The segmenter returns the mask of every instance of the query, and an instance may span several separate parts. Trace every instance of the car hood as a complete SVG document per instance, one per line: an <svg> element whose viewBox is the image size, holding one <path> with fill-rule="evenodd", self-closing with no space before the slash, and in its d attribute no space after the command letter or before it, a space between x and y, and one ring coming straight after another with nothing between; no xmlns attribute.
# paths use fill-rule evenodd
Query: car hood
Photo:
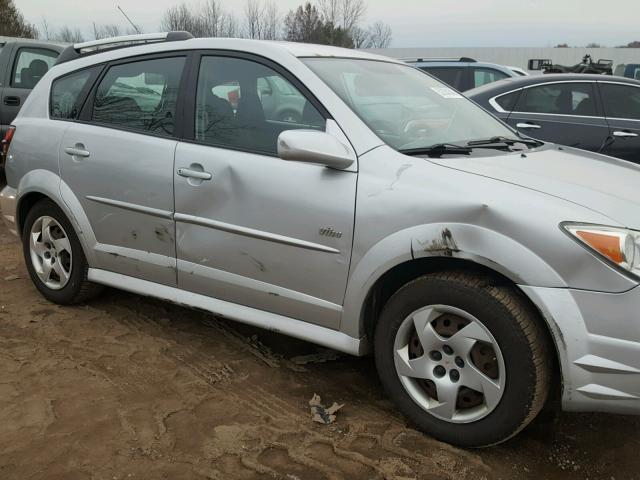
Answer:
<svg viewBox="0 0 640 480"><path fill-rule="evenodd" d="M430 158L429 161L447 167L499 180L541 192L572 202L611 218L618 224L629 228L640 229L640 166L629 162L606 156L568 147L561 147L548 144L536 150L489 157L456 157ZM567 221L581 221L579 217Z"/></svg>

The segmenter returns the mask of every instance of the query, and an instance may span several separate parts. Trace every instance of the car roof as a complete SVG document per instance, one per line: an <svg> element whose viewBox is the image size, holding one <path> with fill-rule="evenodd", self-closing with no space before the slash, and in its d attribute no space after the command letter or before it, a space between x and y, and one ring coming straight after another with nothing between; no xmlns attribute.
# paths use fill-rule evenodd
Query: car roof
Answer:
<svg viewBox="0 0 640 480"><path fill-rule="evenodd" d="M32 39L13 37L4 36L0 36L0 44L13 43L28 45L47 47L52 47L57 50L60 50L69 45L68 43L47 41Z"/></svg>
<svg viewBox="0 0 640 480"><path fill-rule="evenodd" d="M81 65L85 66L115 60L147 54L168 52L179 50L222 50L253 53L267 57L276 58L286 55L302 58L306 57L323 58L331 57L337 58L365 59L405 64L395 59L352 49L321 45L280 41L275 41L229 38L192 38L183 40L169 41L162 41L151 43L121 46L81 54L74 59L62 63L61 65L71 64L76 68ZM73 47L83 46L78 44Z"/></svg>
<svg viewBox="0 0 640 480"><path fill-rule="evenodd" d="M542 74L544 75L523 76L513 77L495 82L472 89L465 92L466 96L474 97L479 96L496 95L513 90L534 85L553 82L588 81L613 81L640 86L640 81L635 80L625 77L594 74Z"/></svg>

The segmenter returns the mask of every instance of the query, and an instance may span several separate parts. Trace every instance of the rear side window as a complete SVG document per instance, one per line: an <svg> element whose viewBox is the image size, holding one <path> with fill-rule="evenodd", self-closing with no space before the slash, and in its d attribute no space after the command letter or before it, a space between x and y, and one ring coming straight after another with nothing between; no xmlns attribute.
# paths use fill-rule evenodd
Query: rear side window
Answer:
<svg viewBox="0 0 640 480"><path fill-rule="evenodd" d="M495 98L495 102L505 111L509 112L513 111L516 103L522 91L518 90L519 91L512 92Z"/></svg>
<svg viewBox="0 0 640 480"><path fill-rule="evenodd" d="M432 75L447 84L460 91L463 85L464 73L467 67L420 67L420 69Z"/></svg>
<svg viewBox="0 0 640 480"><path fill-rule="evenodd" d="M51 118L70 120L78 118L81 106L81 100L80 95L91 76L91 70L84 70L59 78L53 82L51 93L51 109L50 114Z"/></svg>
<svg viewBox="0 0 640 480"><path fill-rule="evenodd" d="M37 83L55 63L59 54L55 51L45 49L28 47L30 48L19 48L14 67L11 83L12 87L29 89L33 89Z"/></svg>
<svg viewBox="0 0 640 480"><path fill-rule="evenodd" d="M497 70L489 68L473 68L473 77L474 87L478 87L504 79L509 77L509 75Z"/></svg>
<svg viewBox="0 0 640 480"><path fill-rule="evenodd" d="M593 85L590 83L559 83L557 84L547 84L534 87L525 90L521 96L516 108L518 112L553 114L583 116L597 116Z"/></svg>
<svg viewBox="0 0 640 480"><path fill-rule="evenodd" d="M600 86L607 117L614 118L640 120L640 88L626 85L602 83Z"/></svg>
<svg viewBox="0 0 640 480"><path fill-rule="evenodd" d="M174 57L134 62L110 67L97 88L92 114L92 122L156 134L170 137L174 131L177 101L180 82L185 61L185 57Z"/></svg>

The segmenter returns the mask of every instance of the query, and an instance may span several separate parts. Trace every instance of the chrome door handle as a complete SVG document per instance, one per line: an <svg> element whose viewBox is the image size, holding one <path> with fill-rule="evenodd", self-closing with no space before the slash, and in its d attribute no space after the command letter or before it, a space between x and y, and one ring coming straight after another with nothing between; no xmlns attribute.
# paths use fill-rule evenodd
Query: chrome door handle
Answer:
<svg viewBox="0 0 640 480"><path fill-rule="evenodd" d="M534 124L530 123L517 123L516 126L519 129L540 129L543 128L539 125Z"/></svg>
<svg viewBox="0 0 640 480"><path fill-rule="evenodd" d="M211 173L202 171L195 170L184 168L180 168L176 171L178 175L186 178L193 178L201 180L211 180L213 177Z"/></svg>
<svg viewBox="0 0 640 480"><path fill-rule="evenodd" d="M614 131L613 134L614 138L615 137L625 138L638 137L638 135L639 134L625 131Z"/></svg>
<svg viewBox="0 0 640 480"><path fill-rule="evenodd" d="M75 147L68 147L66 148L65 149L65 153L71 156L77 157L81 157L85 158L90 156L90 152L81 148Z"/></svg>

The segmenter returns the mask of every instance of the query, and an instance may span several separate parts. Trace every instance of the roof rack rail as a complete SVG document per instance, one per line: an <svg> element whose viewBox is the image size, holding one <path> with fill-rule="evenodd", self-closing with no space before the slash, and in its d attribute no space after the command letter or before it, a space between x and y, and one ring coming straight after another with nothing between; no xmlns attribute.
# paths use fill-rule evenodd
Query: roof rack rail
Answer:
<svg viewBox="0 0 640 480"><path fill-rule="evenodd" d="M182 41L194 38L191 33L184 31L176 31L172 32L139 34L114 37L74 44L63 50L57 60L56 64L64 63L88 55L116 49L145 44L165 42Z"/></svg>
<svg viewBox="0 0 640 480"><path fill-rule="evenodd" d="M469 57L405 57L398 59L407 63L418 62L437 62L452 61L456 62L477 63L477 60Z"/></svg>

